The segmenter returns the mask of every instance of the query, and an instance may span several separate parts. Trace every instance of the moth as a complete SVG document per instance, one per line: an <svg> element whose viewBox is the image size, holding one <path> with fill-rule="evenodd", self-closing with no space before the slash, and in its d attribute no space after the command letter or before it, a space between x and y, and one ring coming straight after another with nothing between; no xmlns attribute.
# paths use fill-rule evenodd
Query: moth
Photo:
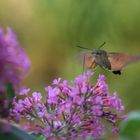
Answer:
<svg viewBox="0 0 140 140"><path fill-rule="evenodd" d="M127 65L135 62L140 60L140 56L136 55L132 55L116 52L106 52L106 51L101 49L101 47L106 43L104 42L99 48L93 51L93 50L79 46L76 46L84 49L88 49L88 51L85 51L80 54L79 57L82 62L84 67L86 67L90 69L94 69L98 66L99 66L104 69L111 71L113 74L117 74L121 75L122 69L127 66Z"/></svg>

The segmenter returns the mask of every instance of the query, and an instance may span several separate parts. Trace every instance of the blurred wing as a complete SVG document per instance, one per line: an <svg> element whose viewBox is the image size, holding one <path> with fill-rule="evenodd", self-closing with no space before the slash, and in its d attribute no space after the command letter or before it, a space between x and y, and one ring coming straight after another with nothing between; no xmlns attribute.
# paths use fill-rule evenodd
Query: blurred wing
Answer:
<svg viewBox="0 0 140 140"><path fill-rule="evenodd" d="M85 51L87 52L82 52L79 56L80 62L86 67L90 69L94 69L98 66L97 65L95 61L95 58L93 56L91 51Z"/></svg>
<svg viewBox="0 0 140 140"><path fill-rule="evenodd" d="M111 70L114 71L120 71L128 64L136 62L136 61L140 60L140 56L133 55L129 55L121 53L116 53L112 52L114 53L108 53L108 58L111 64Z"/></svg>

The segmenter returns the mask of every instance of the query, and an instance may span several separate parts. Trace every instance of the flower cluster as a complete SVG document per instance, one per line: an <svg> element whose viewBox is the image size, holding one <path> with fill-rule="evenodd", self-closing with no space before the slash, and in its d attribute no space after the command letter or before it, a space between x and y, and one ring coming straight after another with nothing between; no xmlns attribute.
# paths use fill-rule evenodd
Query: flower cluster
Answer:
<svg viewBox="0 0 140 140"><path fill-rule="evenodd" d="M19 91L21 86L21 83L23 79L29 70L30 68L30 63L28 58L23 49L18 42L15 34L12 30L11 28L7 28L7 32L5 34L2 28L0 28L0 117L4 118L8 117L9 113L9 109L11 105L10 105L12 98L13 97L15 93Z"/></svg>
<svg viewBox="0 0 140 140"><path fill-rule="evenodd" d="M61 78L55 79L52 84L52 85L45 88L46 95L46 99L47 100L43 101L41 93L37 92L33 92L33 93L29 95L30 89L23 89L20 93L21 98L15 96L13 103L13 108L11 111L11 117L19 121L26 118L26 123L24 127L28 132L31 132L37 135L41 135L50 140L53 139L75 139L79 138L86 139L87 135L93 138L98 138L104 133L105 129L105 125L103 124L103 120L105 120L112 125L112 131L118 131L117 122L124 119L119 113L124 110L124 106L122 106L121 101L118 97L116 91L113 96L111 96L108 89L108 85L105 82L105 76L100 74L96 84L94 85L90 83L90 79L93 74L92 72L87 72L75 78L71 85L66 80L62 81Z"/></svg>
<svg viewBox="0 0 140 140"><path fill-rule="evenodd" d="M15 89L19 89L20 84L22 80L29 70L30 66L30 63L28 58L23 49L20 45L18 41L17 40L15 33L13 32L11 28L7 28L7 32L6 35L1 27L0 29L0 92L5 92L5 84L11 84Z"/></svg>

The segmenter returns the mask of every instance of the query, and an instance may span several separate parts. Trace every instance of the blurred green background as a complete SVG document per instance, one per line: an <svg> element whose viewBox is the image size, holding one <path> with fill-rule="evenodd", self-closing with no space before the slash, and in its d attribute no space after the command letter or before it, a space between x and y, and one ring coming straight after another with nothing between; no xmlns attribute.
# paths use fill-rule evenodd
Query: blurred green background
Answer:
<svg viewBox="0 0 140 140"><path fill-rule="evenodd" d="M82 73L82 65L79 64L76 59L76 55L82 51L84 51L74 46L81 45L90 48L95 49L105 41L108 43L103 47L104 49L111 52L113 51L134 54L140 54L140 0L105 0L107 1L99 0L29 0L25 0L21 1L17 0L0 0L0 26L5 28L10 25L17 33L18 38L28 54L32 64L32 68L28 76L25 80L24 85L32 88L32 89L41 91L43 87L51 83L54 78L60 77L71 80L77 75ZM117 90L120 97L121 97L126 108L126 112L140 109L140 63L134 63L136 64L129 65L123 72L121 76L117 76L107 71L102 70L101 68L97 68L93 79L96 78L99 73L104 73L107 78L107 82L109 85L111 93Z"/></svg>

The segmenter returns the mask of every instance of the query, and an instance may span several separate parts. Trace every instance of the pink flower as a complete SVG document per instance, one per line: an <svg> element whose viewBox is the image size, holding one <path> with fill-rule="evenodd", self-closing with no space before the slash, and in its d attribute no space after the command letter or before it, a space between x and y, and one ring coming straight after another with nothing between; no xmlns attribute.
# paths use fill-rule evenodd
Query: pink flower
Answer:
<svg viewBox="0 0 140 140"><path fill-rule="evenodd" d="M28 72L30 68L30 62L24 50L21 46L17 39L16 35L11 28L7 28L7 32L6 35L1 27L0 29L0 92L4 92L6 90L5 87L5 83L9 83L17 90L19 90L21 82Z"/></svg>
<svg viewBox="0 0 140 140"><path fill-rule="evenodd" d="M118 131L117 123L118 125L118 120L121 121L124 117L119 115L119 112L123 110L124 108L121 103L121 101L118 97L116 92L113 97L109 94L108 86L105 81L105 76L101 75L100 74L96 84L94 85L89 82L89 78L91 77L93 73L88 72L79 76L74 80L73 85L69 85L68 81L65 80L61 82L61 78L53 81L52 85L45 88L46 93L47 91L47 96L45 101L42 100L41 94L37 92L33 92L31 97L27 93L25 99L20 99L19 101L15 101L13 104L14 107L11 113L12 117L16 117L18 116L32 122L32 123L37 122L34 129L34 133L43 135L47 139L51 140L52 139L59 139L59 138L76 140L77 138L81 138L84 140L86 140L86 136L89 136L93 138L98 139L105 131L105 126L102 122L107 121L112 127L113 133Z"/></svg>

